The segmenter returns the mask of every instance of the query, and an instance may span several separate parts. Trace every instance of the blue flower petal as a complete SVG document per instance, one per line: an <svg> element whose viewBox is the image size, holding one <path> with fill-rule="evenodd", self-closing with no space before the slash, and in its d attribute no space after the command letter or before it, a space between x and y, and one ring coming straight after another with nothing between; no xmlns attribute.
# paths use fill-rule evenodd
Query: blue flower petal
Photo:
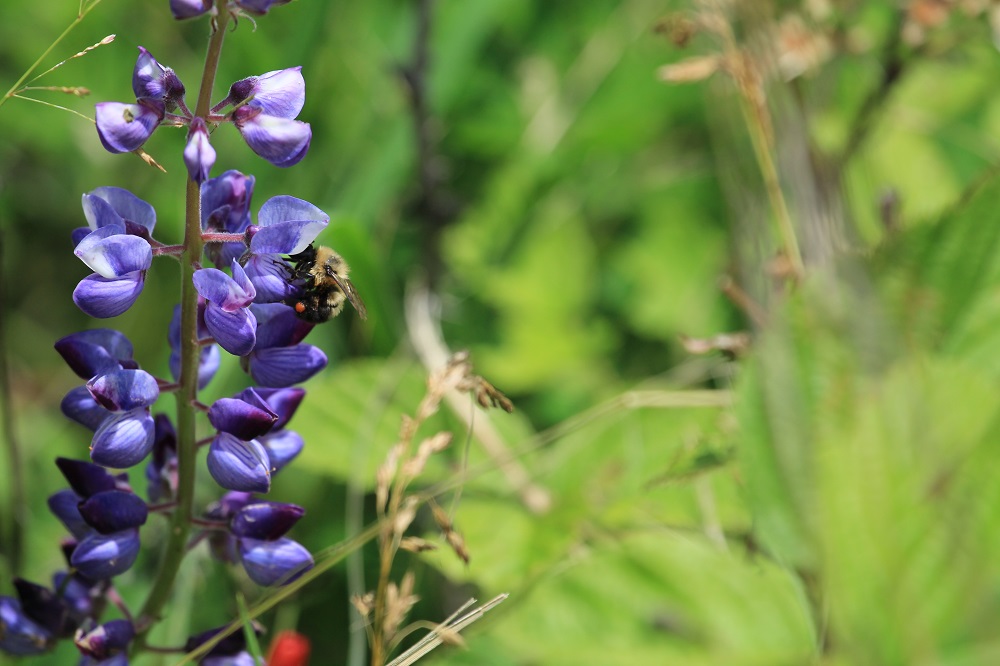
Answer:
<svg viewBox="0 0 1000 666"><path fill-rule="evenodd" d="M119 369L93 378L87 384L88 389L96 401L107 410L114 412L122 412L152 405L159 398L159 388L155 378L144 370L126 369Z"/></svg>
<svg viewBox="0 0 1000 666"><path fill-rule="evenodd" d="M249 577L261 586L270 586L278 584L288 584L313 567L313 560L308 550L293 540L286 538L270 541L245 538L239 542L241 561Z"/></svg>
<svg viewBox="0 0 1000 666"><path fill-rule="evenodd" d="M105 467L118 468L127 468L138 464L151 452L154 443L155 425L146 407L113 415L103 422L94 435L91 445L91 459L96 463Z"/></svg>
<svg viewBox="0 0 1000 666"><path fill-rule="evenodd" d="M176 101L184 98L185 88L171 68L162 66L144 47L138 46L140 53L133 71L132 88L137 98L153 99L165 103L167 109L171 111L176 105Z"/></svg>
<svg viewBox="0 0 1000 666"><path fill-rule="evenodd" d="M27 617L17 600L4 596L0 596L0 650L9 654L20 656L42 654L51 648L54 638L49 632Z"/></svg>
<svg viewBox="0 0 1000 666"><path fill-rule="evenodd" d="M192 279L198 293L208 301L226 311L231 313L247 306L252 302L254 293L250 293L234 279L220 270L211 268L196 270ZM253 287L247 278L244 283ZM208 323L208 315L206 310L206 326Z"/></svg>
<svg viewBox="0 0 1000 666"><path fill-rule="evenodd" d="M226 231L232 233L242 233L250 224L250 206L255 180L254 176L247 176L236 170L230 170L217 177L207 181L201 186L202 200L202 230ZM229 266L228 260L224 265Z"/></svg>
<svg viewBox="0 0 1000 666"><path fill-rule="evenodd" d="M120 487L118 479L101 466L85 461L60 457L56 459L56 464L74 491L83 498L89 497L96 493L114 489Z"/></svg>
<svg viewBox="0 0 1000 666"><path fill-rule="evenodd" d="M257 348L284 347L298 344L313 329L314 325L299 318L291 307L278 303L251 304L250 310L255 316L258 322L257 341Z"/></svg>
<svg viewBox="0 0 1000 666"><path fill-rule="evenodd" d="M266 404L256 405L242 399L230 398L220 398L209 408L208 415L209 421L216 430L234 435L247 442L269 432L277 419L277 415Z"/></svg>
<svg viewBox="0 0 1000 666"><path fill-rule="evenodd" d="M138 528L134 528L106 535L94 532L79 543L73 552L70 559L71 565L83 575L93 580L106 580L124 572L132 566L138 554L140 545Z"/></svg>
<svg viewBox="0 0 1000 666"><path fill-rule="evenodd" d="M165 108L162 102L144 100L140 103L132 104L105 102L96 104L95 119L100 140L105 149L112 153L130 152L139 148L145 143L162 120L165 113Z"/></svg>
<svg viewBox="0 0 1000 666"><path fill-rule="evenodd" d="M79 512L88 525L103 534L109 534L145 524L148 514L147 505L141 498L132 492L115 489L94 494L79 505Z"/></svg>
<svg viewBox="0 0 1000 666"><path fill-rule="evenodd" d="M115 224L97 229L81 241L74 250L74 254L96 273L106 278L117 278L129 273L148 269L152 262L152 250L149 242L138 236L121 233Z"/></svg>
<svg viewBox="0 0 1000 666"><path fill-rule="evenodd" d="M235 83L231 86L227 102L236 105L252 97L249 104L262 110L263 113L280 118L293 119L298 116L304 104L305 98L305 83L300 66L281 70L271 71L259 76L249 77Z"/></svg>
<svg viewBox="0 0 1000 666"><path fill-rule="evenodd" d="M291 270L287 263L277 254L268 254L260 255L254 254L246 261L245 270L256 291L254 302L258 304L267 303L280 303L291 297L296 296L300 293L300 289L290 282Z"/></svg>
<svg viewBox="0 0 1000 666"><path fill-rule="evenodd" d="M79 510L78 505L83 499L72 490L67 488L59 491L50 496L47 501L49 509L64 525L75 538L82 539L91 531L91 527L85 522Z"/></svg>
<svg viewBox="0 0 1000 666"><path fill-rule="evenodd" d="M263 493L269 492L271 471L269 459L265 450L257 440L247 442L227 433L220 433L211 443L207 459L209 472L219 485L229 490Z"/></svg>
<svg viewBox="0 0 1000 666"><path fill-rule="evenodd" d="M319 348L306 344L300 344L289 347L278 347L266 349L256 349L248 357L248 371L253 380L262 386L280 388L303 382L315 375L327 365L327 357Z"/></svg>
<svg viewBox="0 0 1000 666"><path fill-rule="evenodd" d="M275 540L284 536L305 514L304 508L293 504L273 502L256 502L243 507L233 518L230 525L230 530L236 537L266 540Z"/></svg>
<svg viewBox="0 0 1000 666"><path fill-rule="evenodd" d="M283 428L292 417L306 395L306 391L301 388L257 388L256 392L275 412L278 416L278 420L274 425L275 430Z"/></svg>
<svg viewBox="0 0 1000 666"><path fill-rule="evenodd" d="M209 11L212 6L212 0L170 0L170 8L174 18L179 20L196 17Z"/></svg>
<svg viewBox="0 0 1000 666"><path fill-rule="evenodd" d="M98 404L85 386L79 386L69 391L63 399L60 406L61 410L65 416L94 432L108 416L109 412Z"/></svg>
<svg viewBox="0 0 1000 666"><path fill-rule="evenodd" d="M248 145L256 154L278 167L289 167L299 162L307 153L311 139L311 128L309 123L272 116L261 112L257 108L247 105L234 111L234 121Z"/></svg>
<svg viewBox="0 0 1000 666"><path fill-rule="evenodd" d="M114 662L107 661L127 648L135 636L135 628L130 620L122 619L117 619L105 623L85 632L81 629L74 639L75 645L82 653L100 661L100 666L109 666ZM127 665L127 660L122 663Z"/></svg>
<svg viewBox="0 0 1000 666"><path fill-rule="evenodd" d="M199 184L204 182L208 179L209 173L216 160L216 152L210 143L206 124L202 118L197 117L191 122L186 146L183 152L183 156L190 178Z"/></svg>
<svg viewBox="0 0 1000 666"><path fill-rule="evenodd" d="M210 303L206 309L206 326L218 344L229 353L238 356L244 356L254 349L256 342L256 333L257 323L253 314L248 309L239 309L234 312L226 312L220 307L214 303Z"/></svg>
<svg viewBox="0 0 1000 666"><path fill-rule="evenodd" d="M133 360L133 346L125 335L117 330L103 328L83 331L66 336L57 341L54 346L56 350L79 377L88 380L99 374L120 368L120 361Z"/></svg>
<svg viewBox="0 0 1000 666"><path fill-rule="evenodd" d="M151 234L156 224L156 214L153 206L125 189L111 186L97 188L88 194L83 195L85 215L94 230L106 225L100 222L106 217L106 213L99 213L95 221L91 221L91 215L87 213L89 207L96 207L98 200L107 203L116 215L126 223L132 223L143 228Z"/></svg>
<svg viewBox="0 0 1000 666"><path fill-rule="evenodd" d="M260 438L260 442L267 452L272 466L272 474L276 473L286 466L300 453L304 446L304 440L297 432L288 430L276 430Z"/></svg>
<svg viewBox="0 0 1000 666"><path fill-rule="evenodd" d="M142 292L144 285L145 271L136 271L114 279L109 279L94 273L79 282L73 293L73 301L84 313L96 318L108 318L117 316L128 310Z"/></svg>

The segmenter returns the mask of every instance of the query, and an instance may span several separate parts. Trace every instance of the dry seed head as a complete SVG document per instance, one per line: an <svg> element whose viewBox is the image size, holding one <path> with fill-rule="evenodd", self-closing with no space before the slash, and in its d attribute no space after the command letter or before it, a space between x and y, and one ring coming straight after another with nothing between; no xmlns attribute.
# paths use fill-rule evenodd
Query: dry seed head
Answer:
<svg viewBox="0 0 1000 666"><path fill-rule="evenodd" d="M426 439L421 443L415 456L404 464L402 470L402 474L405 479L411 480L419 476L422 472L430 456L445 449L450 443L452 438L451 433L445 432L440 432L430 438Z"/></svg>
<svg viewBox="0 0 1000 666"><path fill-rule="evenodd" d="M389 583L386 593L386 615L384 627L387 636L394 636L411 609L420 598L413 594L414 578L412 572L406 572L398 588L395 583Z"/></svg>
<svg viewBox="0 0 1000 666"><path fill-rule="evenodd" d="M431 502L432 513L435 521L441 530L448 544L460 559L467 565L470 560L470 555L465 545L464 539L460 533L455 529L451 520L445 511L437 504L437 503Z"/></svg>
<svg viewBox="0 0 1000 666"><path fill-rule="evenodd" d="M374 593L368 592L363 595L352 595L350 599L351 603L361 616L366 620L370 617L374 609L375 601Z"/></svg>
<svg viewBox="0 0 1000 666"><path fill-rule="evenodd" d="M404 443L397 443L388 452L386 459L376 472L376 506L377 510L380 514L384 512L386 508L389 494L389 489L394 479L396 472L399 458L404 448Z"/></svg>
<svg viewBox="0 0 1000 666"><path fill-rule="evenodd" d="M408 496L405 499L399 511L396 516L393 526L394 534L401 536L414 520L418 503L418 499L414 496Z"/></svg>
<svg viewBox="0 0 1000 666"><path fill-rule="evenodd" d="M720 69L723 62L722 56L717 54L705 55L688 58L676 63L660 67L658 71L659 78L663 81L671 83L687 83L705 80Z"/></svg>
<svg viewBox="0 0 1000 666"><path fill-rule="evenodd" d="M417 537L405 537L400 542L400 548L407 551L417 553L435 550L437 549L437 545L424 539Z"/></svg>

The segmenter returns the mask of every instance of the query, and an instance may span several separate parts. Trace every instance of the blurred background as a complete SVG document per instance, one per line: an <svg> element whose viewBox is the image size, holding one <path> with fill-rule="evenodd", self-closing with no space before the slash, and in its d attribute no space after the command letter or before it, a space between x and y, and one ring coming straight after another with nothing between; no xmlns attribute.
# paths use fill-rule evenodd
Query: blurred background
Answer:
<svg viewBox="0 0 1000 666"><path fill-rule="evenodd" d="M397 559L398 573L414 570L420 602L409 619L437 623L471 597L512 596L467 634L468 649L441 648L427 661L452 664L1000 664L994 618L1000 609L997 382L1000 377L1000 218L994 169L1000 155L998 8L988 0L798 1L649 0L371 0L362 3L297 0L227 35L214 100L239 78L300 64L308 86L302 119L312 124L312 148L299 166L281 170L254 156L231 126L215 131L216 175L233 168L256 176L253 210L278 193L310 200L333 217L320 241L344 255L370 315L364 323L351 311L309 335L331 357L293 421L307 448L276 481L270 498L308 508L292 536L317 553L371 523L375 471L420 400L429 369L449 350L469 350L476 370L514 400L514 414L480 413L471 403L443 409L424 428L455 433L453 448L435 457L417 485L465 481L442 496L472 556L467 566L446 549ZM64 530L46 510L45 498L65 485L52 459L86 456L90 434L58 413L61 396L79 383L52 348L56 339L84 328L111 325L128 335L145 370L168 377L166 331L178 291L177 264L156 260L137 305L111 322L91 322L70 301L74 285L90 271L71 254L70 231L85 224L79 197L101 185L127 188L156 207L158 241L182 242L184 131L162 128L144 147L168 172L102 149L92 122L58 109L14 98L0 108L0 206L5 454L16 444L23 460L0 477L3 595L14 573L42 583L64 565L56 545ZM39 90L24 94L92 116L95 101L132 101L130 77L139 44L180 75L193 105L207 37L207 21L173 22L166 2L103 0L43 62L41 71L115 32L118 38L29 85L87 87L87 99ZM375 586L377 553L366 547L261 620L270 631L295 627L313 640L314 664L363 663L364 629L348 598ZM167 646L236 617L235 594L261 592L199 550L191 556L154 643ZM76 0L6 0L0 25L0 89L11 85L76 17ZM160 522L143 531L148 547L118 585L129 604L139 607L157 563ZM201 400L232 395L249 384L236 359L228 358ZM202 474L198 503L210 503L219 490ZM14 523L19 516L25 556L15 566ZM434 521L420 516L413 532L434 539ZM72 663L73 649L64 646L43 664ZM26 502L12 499L15 475L26 483Z"/></svg>

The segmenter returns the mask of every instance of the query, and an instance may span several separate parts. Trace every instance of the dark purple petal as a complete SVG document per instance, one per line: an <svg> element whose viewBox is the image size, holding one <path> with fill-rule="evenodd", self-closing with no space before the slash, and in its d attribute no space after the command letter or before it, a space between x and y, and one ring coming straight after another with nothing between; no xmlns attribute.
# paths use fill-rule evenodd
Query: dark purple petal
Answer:
<svg viewBox="0 0 1000 666"><path fill-rule="evenodd" d="M256 343L256 332L257 324L254 316L248 309L239 309L234 312L226 312L214 303L209 303L206 312L206 324L212 336L221 347L231 354L238 356L243 356L249 353L254 347Z"/></svg>
<svg viewBox="0 0 1000 666"><path fill-rule="evenodd" d="M226 102L230 104L237 105L253 97L249 104L260 109L263 113L280 118L293 119L298 116L304 104L305 98L305 83L300 66L282 70L272 71L259 76L249 77L233 84Z"/></svg>
<svg viewBox="0 0 1000 666"><path fill-rule="evenodd" d="M220 500L210 505L206 511L206 516L215 520L228 520L246 505L254 501L252 494L248 492L238 491L231 491L224 494Z"/></svg>
<svg viewBox="0 0 1000 666"><path fill-rule="evenodd" d="M50 510L64 525L76 539L81 539L92 529L83 519L79 511L78 506L82 498L70 489L64 489L49 496L47 503Z"/></svg>
<svg viewBox="0 0 1000 666"><path fill-rule="evenodd" d="M251 106L247 105L236 110L233 115L235 124L250 147L256 154L279 167L289 167L299 162L305 155L308 150L311 139L311 126L307 123L268 115Z"/></svg>
<svg viewBox="0 0 1000 666"><path fill-rule="evenodd" d="M49 650L53 644L53 636L47 631L26 616L22 610L18 601L9 597L1 596L0 601L0 650L9 654L23 656L41 654Z"/></svg>
<svg viewBox="0 0 1000 666"><path fill-rule="evenodd" d="M255 349L248 357L248 372L255 382L264 387L286 387L306 381L324 368L327 363L327 357L319 348L306 344L300 344L290 347L278 347L266 349Z"/></svg>
<svg viewBox="0 0 1000 666"><path fill-rule="evenodd" d="M135 630L133 625L130 621L123 619L109 621L86 632L81 631L74 639L75 646L85 655L103 660L126 649L135 636Z"/></svg>
<svg viewBox="0 0 1000 666"><path fill-rule="evenodd" d="M152 232L155 226L156 218L155 210L152 205L136 196L129 191L118 187L105 186L97 188L88 194L83 195L84 208L85 214L92 229L96 229L106 225L101 220L113 219L104 212L95 210L101 202L105 202L120 219L128 226L134 225L145 229L145 234L139 233L142 237L148 237Z"/></svg>
<svg viewBox="0 0 1000 666"><path fill-rule="evenodd" d="M120 332L112 329L101 328L79 332L63 337L54 344L56 350L79 377L88 380L99 374L118 368L122 360L133 360L133 346L126 336Z"/></svg>
<svg viewBox="0 0 1000 666"><path fill-rule="evenodd" d="M74 254L99 275L108 278L116 278L135 271L143 271L149 268L152 262L152 251L148 241L137 236L122 233L117 225L109 225L98 229L90 234L79 243L74 250Z"/></svg>
<svg viewBox="0 0 1000 666"><path fill-rule="evenodd" d="M292 346L299 343L315 326L299 318L291 307L277 303L269 304L255 304L250 306L250 310L255 316L258 322L257 339L257 349Z"/></svg>
<svg viewBox="0 0 1000 666"><path fill-rule="evenodd" d="M297 432L288 430L277 430L260 438L260 442L267 452L272 466L272 474L276 473L286 466L299 454L304 446L304 442L302 438Z"/></svg>
<svg viewBox="0 0 1000 666"><path fill-rule="evenodd" d="M270 410L265 403L263 407L255 405L241 399L227 398L218 399L209 409L208 414L209 421L216 430L229 433L245 441L254 439L269 432L277 419L277 414Z"/></svg>
<svg viewBox="0 0 1000 666"><path fill-rule="evenodd" d="M81 503L78 510L86 523L102 534L108 534L135 527L145 524L148 513L147 505L141 498L131 492L119 490L110 490L95 494Z"/></svg>
<svg viewBox="0 0 1000 666"><path fill-rule="evenodd" d="M134 528L111 534L103 535L95 532L79 542L71 557L71 565L83 575L93 580L106 580L122 573L130 568L138 555L140 543L138 529Z"/></svg>
<svg viewBox="0 0 1000 666"><path fill-rule="evenodd" d="M179 20L196 17L209 11L212 6L212 0L170 0L170 8L174 18Z"/></svg>
<svg viewBox="0 0 1000 666"><path fill-rule="evenodd" d="M252 492L267 493L270 488L270 463L266 452L259 442L254 440L246 442L226 433L220 433L210 445L207 461L209 472L219 485L226 489Z"/></svg>
<svg viewBox="0 0 1000 666"><path fill-rule="evenodd" d="M76 494L85 499L96 493L114 489L120 487L115 477L102 467L89 462L60 457L55 460L58 467Z"/></svg>
<svg viewBox="0 0 1000 666"><path fill-rule="evenodd" d="M269 541L246 538L240 540L240 551L241 561L249 577L261 586L270 586L278 584L286 584L294 580L313 566L313 559L309 552L297 542L287 538Z"/></svg>
<svg viewBox="0 0 1000 666"><path fill-rule="evenodd" d="M186 90L172 69L161 65L146 49L140 46L140 52L133 72L132 87L137 98L149 98L161 101L165 104L166 110L171 110L176 107L178 101L183 99Z"/></svg>
<svg viewBox="0 0 1000 666"><path fill-rule="evenodd" d="M152 405L159 398L159 388L155 378L144 370L119 369L93 378L87 384L87 388L98 403L107 410L114 412L122 412Z"/></svg>
<svg viewBox="0 0 1000 666"><path fill-rule="evenodd" d="M114 279L108 279L94 273L79 282L73 293L73 301L84 313L96 318L108 318L117 316L128 310L142 292L146 271L136 271Z"/></svg>
<svg viewBox="0 0 1000 666"><path fill-rule="evenodd" d="M256 392L275 412L278 416L278 420L274 426L274 431L283 428L292 417L306 395L306 390L299 388L257 388Z"/></svg>
<svg viewBox="0 0 1000 666"><path fill-rule="evenodd" d="M79 386L69 391L63 399L60 406L64 415L92 431L96 431L103 421L109 416L109 412L98 404L85 386Z"/></svg>
<svg viewBox="0 0 1000 666"><path fill-rule="evenodd" d="M75 629L70 613L70 608L63 600L47 587L33 583L21 578L14 578L14 583L23 612L29 617L50 633L59 638L68 638L72 636Z"/></svg>
<svg viewBox="0 0 1000 666"><path fill-rule="evenodd" d="M148 139L164 117L165 109L162 102L144 100L140 103L132 104L105 102L96 104L96 123L99 137L105 149L112 153L130 152L141 147Z"/></svg>
<svg viewBox="0 0 1000 666"><path fill-rule="evenodd" d="M305 511L302 507L292 504L272 502L258 502L243 507L233 518L230 529L236 537L267 540L275 540L284 536L298 521L304 515Z"/></svg>
<svg viewBox="0 0 1000 666"><path fill-rule="evenodd" d="M300 290L290 282L291 270L287 263L278 255L274 254L258 255L254 254L246 261L245 270L247 275L255 288L256 294L254 302L258 304L267 303L279 303L298 294Z"/></svg>
<svg viewBox="0 0 1000 666"><path fill-rule="evenodd" d="M208 301L225 311L231 313L248 306L253 300L254 293L249 292L244 286L248 284L253 292L252 285L243 273L239 276L243 284L218 269L207 268L195 271L193 279L197 292ZM206 310L206 324L211 332L211 326L208 322L209 315ZM233 265L239 266L238 262Z"/></svg>
<svg viewBox="0 0 1000 666"><path fill-rule="evenodd" d="M186 146L183 153L183 157L191 179L199 184L204 182L208 179L209 173L216 160L216 152L210 143L206 124L202 118L197 117L191 122Z"/></svg>
<svg viewBox="0 0 1000 666"><path fill-rule="evenodd" d="M127 468L140 463L150 452L153 446L155 430L154 422L147 408L139 408L134 410L113 415L103 422L94 435L91 446L91 460L100 465L113 468Z"/></svg>

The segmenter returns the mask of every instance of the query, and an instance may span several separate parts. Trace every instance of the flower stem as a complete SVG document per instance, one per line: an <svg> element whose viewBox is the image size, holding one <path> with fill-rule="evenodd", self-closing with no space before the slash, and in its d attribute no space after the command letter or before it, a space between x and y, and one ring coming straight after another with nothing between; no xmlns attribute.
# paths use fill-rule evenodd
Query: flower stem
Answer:
<svg viewBox="0 0 1000 666"><path fill-rule="evenodd" d="M139 625L145 627L135 641L134 653L145 649L148 628L160 618L162 610L168 599L185 553L191 522L195 482L195 467L197 448L195 403L197 398L200 349L197 331L197 304L198 296L193 283L193 276L203 250L200 209L200 186L189 178L186 184L186 204L184 250L181 256L181 366L180 387L176 394L178 471L177 506L172 517L170 530L157 577L142 609ZM195 114L203 117L207 115L229 16L225 0L215 0L219 11L217 28L210 38Z"/></svg>

